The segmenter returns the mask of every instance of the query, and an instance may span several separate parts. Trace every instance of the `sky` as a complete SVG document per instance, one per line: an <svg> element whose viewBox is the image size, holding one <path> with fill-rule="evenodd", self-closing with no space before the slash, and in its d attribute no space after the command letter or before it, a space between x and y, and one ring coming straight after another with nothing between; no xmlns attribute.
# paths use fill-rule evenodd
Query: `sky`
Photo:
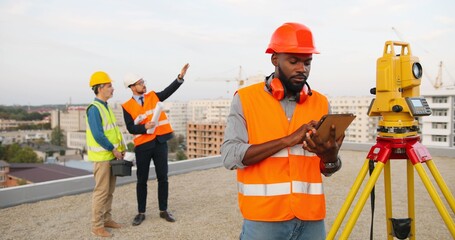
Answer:
<svg viewBox="0 0 455 240"><path fill-rule="evenodd" d="M391 40L408 42L414 56L419 57L425 73L421 83L421 90L432 88L431 82L437 77L439 62L443 62L443 82L446 86L455 84L455 0L346 0L342 1L322 0L293 0L281 1L249 0L181 0L167 1L145 0L45 0L0 0L0 105L87 104L93 100L94 94L89 87L90 76L96 71L106 71L114 81L114 97L108 101L123 102L131 97L131 91L123 86L123 79L126 74L133 73L143 76L149 90L161 91L173 81L185 63L190 64L184 83L167 101L184 101L202 99L231 98L237 86L236 78L243 79L260 74L268 75L274 71L269 54L265 53L273 31L285 22L298 22L306 25L312 30L316 46L321 54L314 55L309 80L311 88L329 96L369 96L369 90L376 85L376 60L382 56L385 42Z"/></svg>

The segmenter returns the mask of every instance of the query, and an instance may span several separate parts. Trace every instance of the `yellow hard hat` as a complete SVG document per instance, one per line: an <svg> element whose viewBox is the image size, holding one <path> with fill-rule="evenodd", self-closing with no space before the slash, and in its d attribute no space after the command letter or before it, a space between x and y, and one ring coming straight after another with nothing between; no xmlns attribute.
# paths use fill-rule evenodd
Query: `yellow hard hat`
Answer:
<svg viewBox="0 0 455 240"><path fill-rule="evenodd" d="M98 71L94 73L93 73L90 79L90 84L89 82L90 87L92 87L99 84L109 83L113 82L112 81L108 74L102 71Z"/></svg>

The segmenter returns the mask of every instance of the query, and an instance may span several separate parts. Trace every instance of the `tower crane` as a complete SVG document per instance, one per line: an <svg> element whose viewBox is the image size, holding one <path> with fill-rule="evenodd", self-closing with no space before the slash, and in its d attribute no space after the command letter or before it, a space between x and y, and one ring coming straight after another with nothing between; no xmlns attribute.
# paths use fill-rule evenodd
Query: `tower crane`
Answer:
<svg viewBox="0 0 455 240"><path fill-rule="evenodd" d="M432 85L436 90L442 88L444 84L443 85L442 77L443 61L440 61L439 64L438 73L434 81L430 79L432 79L428 74L426 71L423 71L428 80L430 81ZM400 40L401 41L405 41L405 40L400 32L394 27L392 27L393 32L397 35ZM447 72L452 79L453 82L453 79L448 72ZM455 82L454 80L454 84L455 86Z"/></svg>
<svg viewBox="0 0 455 240"><path fill-rule="evenodd" d="M238 76L236 78L232 79L226 79L217 77L213 78L198 78L194 81L207 81L211 82L218 81L223 81L229 84L231 82L236 82L237 84L237 89L239 89L244 86L245 82L247 79L242 78L243 70L242 66L239 66ZM229 94L229 90L227 90L228 95Z"/></svg>

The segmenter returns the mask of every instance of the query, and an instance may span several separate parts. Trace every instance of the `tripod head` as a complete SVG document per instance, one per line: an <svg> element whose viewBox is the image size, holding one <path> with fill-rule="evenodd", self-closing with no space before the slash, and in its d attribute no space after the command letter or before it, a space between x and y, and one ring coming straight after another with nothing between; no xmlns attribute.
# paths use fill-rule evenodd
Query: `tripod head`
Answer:
<svg viewBox="0 0 455 240"><path fill-rule="evenodd" d="M424 98L420 96L420 87L423 70L418 57L412 55L409 43L394 41L386 41L384 48L383 56L377 59L376 87L369 91L377 97L372 100L368 112L368 116L383 116L379 122L378 132L379 136L400 138L417 135L418 128L418 122L415 117L420 116L426 116L431 114L431 110ZM401 47L399 54L395 53L395 46Z"/></svg>

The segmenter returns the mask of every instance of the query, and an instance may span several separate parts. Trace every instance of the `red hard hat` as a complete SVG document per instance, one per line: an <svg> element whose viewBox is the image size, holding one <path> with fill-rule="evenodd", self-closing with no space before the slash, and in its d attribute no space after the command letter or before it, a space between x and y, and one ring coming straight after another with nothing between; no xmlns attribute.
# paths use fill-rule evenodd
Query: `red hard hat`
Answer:
<svg viewBox="0 0 455 240"><path fill-rule="evenodd" d="M303 24L295 23L284 23L283 25L276 29L272 36L271 40L267 49L265 53L298 53L319 54L315 47L313 38L311 30Z"/></svg>

